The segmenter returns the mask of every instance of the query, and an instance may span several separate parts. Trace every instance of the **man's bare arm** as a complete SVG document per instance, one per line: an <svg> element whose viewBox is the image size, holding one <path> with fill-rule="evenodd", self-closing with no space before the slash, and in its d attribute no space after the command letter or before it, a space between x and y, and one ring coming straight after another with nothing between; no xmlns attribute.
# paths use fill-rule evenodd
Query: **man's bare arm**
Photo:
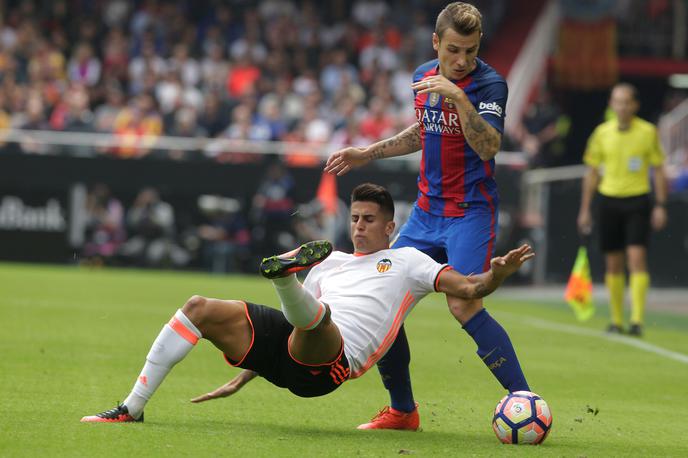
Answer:
<svg viewBox="0 0 688 458"><path fill-rule="evenodd" d="M398 156L409 154L419 150L421 148L420 127L418 123L415 123L394 136L371 145L367 148L366 154L369 159L372 160Z"/></svg>
<svg viewBox="0 0 688 458"><path fill-rule="evenodd" d="M662 165L653 168L654 187L655 199L655 204L652 211L651 218L651 224L654 230L661 230L667 225L667 212L665 206L667 201L668 189L668 185L663 166Z"/></svg>
<svg viewBox="0 0 688 458"><path fill-rule="evenodd" d="M364 165L373 160L409 154L419 150L421 147L420 130L419 124L415 123L392 137L375 143L365 148L349 147L338 151L332 154L328 159L324 170L329 173L333 174L342 175L353 169Z"/></svg>
<svg viewBox="0 0 688 458"><path fill-rule="evenodd" d="M460 92L464 93L458 99L456 105L456 110L458 113L461 126L466 140L473 150L477 153L481 160L486 161L493 159L499 150L501 143L501 134L484 119L476 110L463 91Z"/></svg>
<svg viewBox="0 0 688 458"><path fill-rule="evenodd" d="M600 180L600 175L596 168L591 166L587 166L582 185L581 196L581 202L577 222L578 229L583 234L590 234L592 227L591 202Z"/></svg>
<svg viewBox="0 0 688 458"><path fill-rule="evenodd" d="M498 288L507 277L518 270L523 263L532 258L534 254L531 247L527 245L523 245L519 248L511 251L504 256L491 259L491 268L489 271L476 275L465 276L453 270L448 270L440 274L438 286L437 290L448 295L459 297L465 299L474 299L481 298L488 295Z"/></svg>
<svg viewBox="0 0 688 458"><path fill-rule="evenodd" d="M212 399L216 399L231 396L237 392L246 384L252 380L259 374L255 372L244 368L240 373L227 383L210 392L191 399L191 402L198 403L207 401Z"/></svg>

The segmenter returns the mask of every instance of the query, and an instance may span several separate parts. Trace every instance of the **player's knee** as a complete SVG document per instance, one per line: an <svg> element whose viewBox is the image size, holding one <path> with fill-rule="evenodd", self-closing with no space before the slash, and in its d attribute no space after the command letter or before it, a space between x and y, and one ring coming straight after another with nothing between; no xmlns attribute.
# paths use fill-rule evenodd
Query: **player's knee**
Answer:
<svg viewBox="0 0 688 458"><path fill-rule="evenodd" d="M182 308L183 313L196 325L203 321L205 315L207 311L207 306L206 308L207 300L204 296L194 295L188 299Z"/></svg>
<svg viewBox="0 0 688 458"><path fill-rule="evenodd" d="M327 327L332 325L334 323L331 318L331 311L329 305L325 304L323 304L325 307L325 313L322 319L318 325L314 328L311 330L313 331L326 329Z"/></svg>
<svg viewBox="0 0 688 458"><path fill-rule="evenodd" d="M464 324L468 321L478 312L482 309L482 300L479 299L475 300L467 300L455 297L448 297L447 302L450 313L462 324Z"/></svg>

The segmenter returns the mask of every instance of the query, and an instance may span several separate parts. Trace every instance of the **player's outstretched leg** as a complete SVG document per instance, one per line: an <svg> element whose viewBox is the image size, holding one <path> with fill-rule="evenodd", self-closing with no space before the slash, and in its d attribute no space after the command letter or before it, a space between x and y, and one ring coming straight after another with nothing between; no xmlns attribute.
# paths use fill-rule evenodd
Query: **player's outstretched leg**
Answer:
<svg viewBox="0 0 688 458"><path fill-rule="evenodd" d="M245 310L245 304L240 301L213 299L193 295L163 328L155 340L148 354L143 368L135 383L131 392L121 404L110 410L94 415L83 417L81 422L124 422L143 421L143 409L173 367L185 357L202 337L210 341L228 357L237 360L241 359L249 349L252 339L252 333Z"/></svg>
<svg viewBox="0 0 688 458"><path fill-rule="evenodd" d="M82 417L81 422L126 422L143 421L143 408L174 365L183 359L191 350L202 336L201 333L180 308L163 328L155 340L148 354L143 368L135 383L131 392L123 403L110 410L95 415Z"/></svg>
<svg viewBox="0 0 688 458"><path fill-rule="evenodd" d="M326 307L305 289L297 279L295 273L313 266L321 262L332 253L332 245L328 240L308 242L288 253L263 259L260 268L261 274L267 278L271 279L281 302L281 308L287 320L296 328L302 330L310 330L315 329L325 316Z"/></svg>
<svg viewBox="0 0 688 458"><path fill-rule="evenodd" d="M460 322L464 330L471 336L478 346L477 354L504 388L510 392L519 391L530 391L528 384L522 370L511 341L506 331L482 306L482 300L461 303L461 299L453 297L448 297L448 304L453 314ZM463 315L461 311L468 312L475 309L479 310L470 317Z"/></svg>

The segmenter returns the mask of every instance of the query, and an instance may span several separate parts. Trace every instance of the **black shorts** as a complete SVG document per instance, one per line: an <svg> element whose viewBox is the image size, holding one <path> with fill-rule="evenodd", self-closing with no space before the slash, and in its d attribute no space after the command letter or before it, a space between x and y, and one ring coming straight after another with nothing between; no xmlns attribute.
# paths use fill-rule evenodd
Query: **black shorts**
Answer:
<svg viewBox="0 0 688 458"><path fill-rule="evenodd" d="M309 365L299 362L292 357L289 351L289 340L293 327L279 311L263 305L253 304L246 302L246 313L252 328L253 333L251 345L248 351L240 361L233 361L225 355L225 358L230 365L252 370L256 372L274 385L284 388L301 397L313 397L325 395L333 391L348 379L350 371L348 362L342 348L337 358L332 363L321 365Z"/></svg>
<svg viewBox="0 0 688 458"><path fill-rule="evenodd" d="M602 252L622 251L628 245L639 245L647 247L649 242L650 230L651 201L649 194L638 196L622 198L609 197L599 194L599 204L600 244Z"/></svg>

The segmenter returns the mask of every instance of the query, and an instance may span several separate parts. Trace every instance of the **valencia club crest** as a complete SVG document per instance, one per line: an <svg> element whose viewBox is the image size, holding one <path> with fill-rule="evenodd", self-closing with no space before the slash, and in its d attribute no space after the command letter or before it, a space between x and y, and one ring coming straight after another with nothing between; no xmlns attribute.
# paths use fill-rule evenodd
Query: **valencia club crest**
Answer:
<svg viewBox="0 0 688 458"><path fill-rule="evenodd" d="M386 258L381 260L377 263L377 268L378 272L382 273L386 272L391 269L392 263L389 259Z"/></svg>

